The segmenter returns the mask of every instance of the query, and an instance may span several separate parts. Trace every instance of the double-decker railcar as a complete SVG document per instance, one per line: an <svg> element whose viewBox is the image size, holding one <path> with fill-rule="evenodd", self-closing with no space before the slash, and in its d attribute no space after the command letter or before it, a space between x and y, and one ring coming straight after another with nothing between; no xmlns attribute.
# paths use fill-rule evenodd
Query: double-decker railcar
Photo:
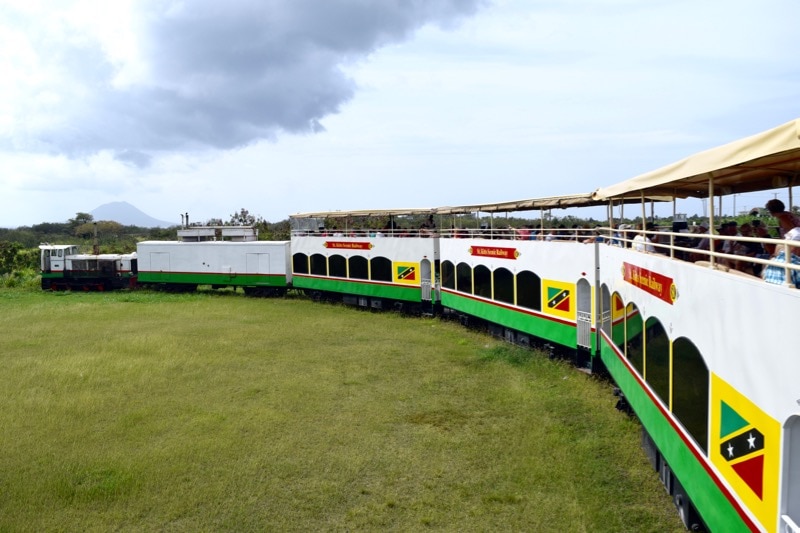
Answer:
<svg viewBox="0 0 800 533"><path fill-rule="evenodd" d="M800 291L791 284L774 284L724 266L737 257L708 251L707 261L693 262L677 259L688 250L671 245L675 236L669 235L670 244L659 253L643 253L627 248L599 245L600 357L643 424L645 449L676 502L686 525L703 524L713 531L756 531L800 533L800 367L794 325L800 313ZM690 157L677 163L594 193L594 198L609 200L631 194L709 198L710 227L714 227L714 196L786 188L790 200L800 172L800 121L796 120L772 130ZM782 271L791 280L791 264L781 263L766 267ZM778 247L792 248L790 241L778 241Z"/></svg>
<svg viewBox="0 0 800 533"><path fill-rule="evenodd" d="M293 288L301 290L314 298L338 300L348 304L377 309L387 308L417 312L433 312L437 302L434 286L439 257L439 241L434 231L412 232L390 228L379 230L351 229L343 224L339 229L294 230L292 237ZM377 216L385 218L422 212L429 214L430 210L397 210L391 211L349 213L354 216ZM314 219L343 216L339 213L309 213L291 216L293 220Z"/></svg>
<svg viewBox="0 0 800 533"><path fill-rule="evenodd" d="M443 232L440 242L441 259L440 278L441 305L445 313L459 316L462 322L478 321L488 324L494 334L521 345L539 344L569 357L581 368L591 369L598 362L592 356L596 349L596 337L593 333L593 288L596 282L595 247L582 244L590 236L576 231L548 240L541 229L529 228L520 231L506 228L496 229L488 225L485 229L469 231L454 228ZM442 208L440 215L464 214L474 211L492 212L581 206L593 203L590 193L477 206Z"/></svg>

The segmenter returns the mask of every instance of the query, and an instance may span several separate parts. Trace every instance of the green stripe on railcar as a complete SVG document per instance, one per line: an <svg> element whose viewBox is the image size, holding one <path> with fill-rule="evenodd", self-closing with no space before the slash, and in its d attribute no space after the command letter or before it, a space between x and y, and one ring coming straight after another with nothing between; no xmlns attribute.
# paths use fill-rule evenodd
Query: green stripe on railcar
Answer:
<svg viewBox="0 0 800 533"><path fill-rule="evenodd" d="M381 298L402 301L421 302L421 290L419 286L408 286L384 283L373 283L362 281L325 278L299 276L295 274L293 281L293 287L298 289L322 291L377 298Z"/></svg>
<svg viewBox="0 0 800 533"><path fill-rule="evenodd" d="M570 348L577 348L577 342L576 325L532 314L463 296L442 291L442 306L494 323Z"/></svg>
<svg viewBox="0 0 800 533"><path fill-rule="evenodd" d="M243 274L199 273L141 272L138 277L139 283L158 283L204 285L247 286L251 287L287 287L285 275Z"/></svg>
<svg viewBox="0 0 800 533"><path fill-rule="evenodd" d="M705 522L712 531L739 532L746 532L750 530L739 515L734 506L706 470L704 466L672 426L670 422L616 354L612 347L602 342L601 351L601 358L611 376L623 392L627 401L634 411L677 478L681 480L684 488Z"/></svg>

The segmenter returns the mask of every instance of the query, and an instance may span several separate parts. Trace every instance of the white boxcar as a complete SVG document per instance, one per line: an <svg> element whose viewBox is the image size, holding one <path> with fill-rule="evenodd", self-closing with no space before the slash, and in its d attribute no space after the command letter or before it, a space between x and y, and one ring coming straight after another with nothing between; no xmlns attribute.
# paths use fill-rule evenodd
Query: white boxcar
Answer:
<svg viewBox="0 0 800 533"><path fill-rule="evenodd" d="M144 241L137 244L137 253L139 260L139 283L157 285L176 290L192 290L199 285L211 285L215 287L241 287L249 294L283 294L291 282L290 241L256 241L242 242L220 241L187 242L173 241Z"/></svg>

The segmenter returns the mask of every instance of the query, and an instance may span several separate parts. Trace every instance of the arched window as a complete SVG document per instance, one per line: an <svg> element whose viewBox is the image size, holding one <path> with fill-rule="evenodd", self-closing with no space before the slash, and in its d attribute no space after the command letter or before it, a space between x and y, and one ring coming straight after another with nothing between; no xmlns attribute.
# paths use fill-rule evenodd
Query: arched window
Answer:
<svg viewBox="0 0 800 533"><path fill-rule="evenodd" d="M465 293L472 294L472 271L469 265L465 263L459 263L456 272L456 290Z"/></svg>
<svg viewBox="0 0 800 533"><path fill-rule="evenodd" d="M614 343L620 351L621 353L625 354L625 308L623 300L618 293L614 293L611 298L612 302L611 314L612 318L612 338Z"/></svg>
<svg viewBox="0 0 800 533"><path fill-rule="evenodd" d="M645 336L645 379L665 404L669 405L670 370L669 365L669 340L662 324L657 318L651 317L646 321Z"/></svg>
<svg viewBox="0 0 800 533"><path fill-rule="evenodd" d="M455 269L453 263L449 261L443 261L441 264L441 284L443 288L454 290L455 288Z"/></svg>
<svg viewBox="0 0 800 533"><path fill-rule="evenodd" d="M349 261L349 277L355 279L360 279L364 280L368 279L368 262L366 258L362 256L352 256Z"/></svg>
<svg viewBox="0 0 800 533"><path fill-rule="evenodd" d="M309 259L307 255L302 253L298 253L293 255L293 272L297 274L309 274Z"/></svg>
<svg viewBox="0 0 800 533"><path fill-rule="evenodd" d="M612 324L611 297L608 286L604 284L601 289L601 330L607 335L611 336L612 332Z"/></svg>
<svg viewBox="0 0 800 533"><path fill-rule="evenodd" d="M474 295L486 298L491 298L491 273L488 267L484 265L477 265L474 269Z"/></svg>
<svg viewBox="0 0 800 533"><path fill-rule="evenodd" d="M375 281L379 281L392 282L392 264L390 260L384 257L376 257L370 260L371 272L371 279Z"/></svg>
<svg viewBox="0 0 800 533"><path fill-rule="evenodd" d="M514 276L507 268L498 268L492 273L493 277L494 291L494 300L514 305Z"/></svg>
<svg viewBox="0 0 800 533"><path fill-rule="evenodd" d="M537 275L529 271L523 271L517 274L517 305L523 307L537 311L541 311L541 280Z"/></svg>
<svg viewBox="0 0 800 533"><path fill-rule="evenodd" d="M643 321L640 313L636 305L632 303L626 307L626 347L625 354L627 358L638 372L643 375L644 350L643 337Z"/></svg>
<svg viewBox="0 0 800 533"><path fill-rule="evenodd" d="M339 255L333 255L329 257L329 269L331 277L347 277L347 267L346 260L343 256Z"/></svg>
<svg viewBox="0 0 800 533"><path fill-rule="evenodd" d="M310 259L311 273L313 275L324 276L328 276L327 263L326 257L321 254L313 254Z"/></svg>
<svg viewBox="0 0 800 533"><path fill-rule="evenodd" d="M709 371L700 353L694 344L688 339L681 337L673 342L672 412L676 416L702 449L707 452L708 442L707 430L709 414Z"/></svg>

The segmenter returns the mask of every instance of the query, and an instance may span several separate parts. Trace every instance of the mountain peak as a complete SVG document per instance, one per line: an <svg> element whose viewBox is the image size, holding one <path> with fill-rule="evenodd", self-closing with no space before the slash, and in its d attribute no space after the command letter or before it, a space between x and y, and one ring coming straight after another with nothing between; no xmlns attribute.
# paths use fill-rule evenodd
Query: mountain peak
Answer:
<svg viewBox="0 0 800 533"><path fill-rule="evenodd" d="M132 225L140 227L167 227L180 225L178 223L172 222L162 221L148 215L129 203L124 201L117 201L104 204L96 208L90 212L96 221L103 220L114 221L126 226Z"/></svg>

